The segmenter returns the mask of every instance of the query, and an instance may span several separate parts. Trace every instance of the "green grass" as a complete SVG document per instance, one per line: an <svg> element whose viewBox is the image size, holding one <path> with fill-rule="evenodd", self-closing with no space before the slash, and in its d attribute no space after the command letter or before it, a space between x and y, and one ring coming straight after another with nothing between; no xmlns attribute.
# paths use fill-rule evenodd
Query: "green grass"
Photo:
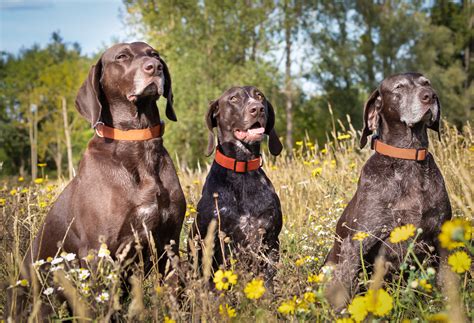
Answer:
<svg viewBox="0 0 474 323"><path fill-rule="evenodd" d="M179 321L275 321L279 320L302 321L333 321L351 316L347 311L339 314L334 314L324 296L324 288L331 274L316 276L333 241L335 224L355 191L361 167L372 152L368 149L358 150L358 136L351 126L342 133L330 133L329 143L322 147L316 147L308 140L298 142L292 158L284 155L275 159L267 157L264 167L280 197L285 224L280 235L281 245L281 257L273 295L267 292L259 299L249 299L244 291L246 284L254 278L254 270L236 260L232 262L231 270L238 275L237 283L225 291L215 291L190 263L185 252L187 235L191 224L196 215L195 210L207 172L207 166L200 170L179 169L179 175L188 204L187 216L182 232L181 245L182 253L180 262L172 264L185 285L179 287L172 274L162 285L155 269L145 280L139 265L136 268L129 299L120 299L120 283L118 277L126 264L118 260L114 261L107 256L99 257L97 251L91 254L90 267L80 271L77 260L62 261L63 270L41 273L39 282L29 282L30 304L35 309L41 301L53 305L56 318L67 318L73 315L54 298L60 285L67 296L75 298L74 315L99 320L114 317L129 321L133 320L162 321L167 319ZM457 275L448 269L442 288L435 284L438 274L424 264L418 264L413 254L407 254L403 271L408 274L408 282L394 274L393 281L382 282L381 270L375 270L376 277L362 274L361 284L373 289L383 288L392 300L393 308L379 316L369 313L366 320L374 319L400 322L404 320L421 321L435 320L434 314L445 313L453 320L465 316L468 320L473 321L474 287L471 270ZM0 260L0 272L6 286L15 285L18 279L19 264L49 208L66 183L61 181L46 180L40 184L20 182L15 178L9 178L0 183ZM441 142L432 136L430 148L445 179L453 210L453 216L473 222L474 192L472 161L474 157L474 138L471 126L466 126L461 133L445 123ZM5 309L6 291L5 287L0 293L1 311ZM472 258L472 241L467 241L467 251ZM229 318L226 305L231 306L230 311L236 318ZM414 238L410 238L408 244L414 244ZM204 270L204 276L213 274Z"/></svg>

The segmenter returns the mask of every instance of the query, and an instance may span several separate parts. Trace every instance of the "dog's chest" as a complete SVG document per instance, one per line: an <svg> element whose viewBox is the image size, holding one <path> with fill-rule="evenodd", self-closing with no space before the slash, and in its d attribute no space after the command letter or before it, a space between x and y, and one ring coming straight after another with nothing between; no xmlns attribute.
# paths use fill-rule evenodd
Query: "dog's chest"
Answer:
<svg viewBox="0 0 474 323"><path fill-rule="evenodd" d="M393 193L392 198L388 200L387 208L391 210L397 222L412 223L419 227L424 227L426 223L426 218L432 216L437 218L441 218L442 214L432 214L436 210L440 213L447 209L446 205L449 201L444 185L444 183L441 176L437 176L438 170L413 168L411 171L395 171L393 179Z"/></svg>

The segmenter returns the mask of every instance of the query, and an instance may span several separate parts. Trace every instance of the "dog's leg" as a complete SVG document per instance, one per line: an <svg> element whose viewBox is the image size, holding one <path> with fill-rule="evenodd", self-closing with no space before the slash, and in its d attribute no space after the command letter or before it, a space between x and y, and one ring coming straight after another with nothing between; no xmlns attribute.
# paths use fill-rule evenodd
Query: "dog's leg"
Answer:
<svg viewBox="0 0 474 323"><path fill-rule="evenodd" d="M339 256L339 264L335 267L333 279L328 284L325 291L326 297L336 312L341 311L346 305L356 290L357 273L360 267L361 262L359 250L360 246L358 241L354 241L347 237L341 243L341 252Z"/></svg>

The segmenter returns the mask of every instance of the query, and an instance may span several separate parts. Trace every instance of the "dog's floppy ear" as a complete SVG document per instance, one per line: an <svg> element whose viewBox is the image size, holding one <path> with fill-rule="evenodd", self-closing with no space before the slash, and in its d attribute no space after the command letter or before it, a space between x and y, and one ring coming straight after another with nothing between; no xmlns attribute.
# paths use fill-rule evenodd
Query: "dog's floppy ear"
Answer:
<svg viewBox="0 0 474 323"><path fill-rule="evenodd" d="M88 78L84 81L77 94L75 102L76 107L80 114L90 122L93 128L100 120L102 109L102 105L100 99L102 92L100 83L100 79L102 74L102 63L100 58L96 64L91 67L89 71Z"/></svg>
<svg viewBox="0 0 474 323"><path fill-rule="evenodd" d="M276 156L280 154L283 148L283 147L274 128L275 120L275 116L274 109L271 103L267 100L266 99L267 111L267 120L265 130L265 134L269 135L269 140L268 144L270 152L272 155Z"/></svg>
<svg viewBox="0 0 474 323"><path fill-rule="evenodd" d="M427 127L437 132L438 134L438 139L441 140L440 135L440 122L441 110L441 106L439 100L438 96L436 99L438 109L437 113L436 118L432 125L431 125Z"/></svg>
<svg viewBox="0 0 474 323"><path fill-rule="evenodd" d="M215 137L213 128L217 127L217 121L216 116L218 112L218 100L215 100L210 102L207 114L206 115L206 123L209 131L208 140L208 145L206 153L206 156L210 156L213 153L215 145Z"/></svg>
<svg viewBox="0 0 474 323"><path fill-rule="evenodd" d="M163 67L163 72L165 80L164 81L164 91L163 96L167 99L166 108L166 115L168 119L173 121L177 121L177 119L173 106L174 101L172 89L172 83L171 78L168 67L162 58L158 58L161 63Z"/></svg>
<svg viewBox="0 0 474 323"><path fill-rule="evenodd" d="M376 89L370 96L365 104L364 109L364 126L360 141L360 146L361 150L366 145L368 136L373 133L373 131L377 129L379 121L379 113L381 105L381 99L379 89Z"/></svg>

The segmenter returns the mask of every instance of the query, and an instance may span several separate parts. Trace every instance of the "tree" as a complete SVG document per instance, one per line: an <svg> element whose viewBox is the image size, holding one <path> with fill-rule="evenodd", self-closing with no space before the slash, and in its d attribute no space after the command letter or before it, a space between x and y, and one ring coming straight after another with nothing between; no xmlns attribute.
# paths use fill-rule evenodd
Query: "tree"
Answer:
<svg viewBox="0 0 474 323"><path fill-rule="evenodd" d="M269 18L274 10L274 3L268 0L258 1L190 1L134 1L130 0L125 2L129 14L128 20L145 34L148 42L157 49L164 58L170 68L175 95L175 106L178 119L178 124L168 124L166 139L167 148L183 162L193 164L202 157L206 146L207 134L204 118L209 102L215 99L230 86L250 84L256 85L270 98L277 109L281 101L279 87L280 75L276 67L264 59L263 55L270 50L269 29L270 23Z"/></svg>

